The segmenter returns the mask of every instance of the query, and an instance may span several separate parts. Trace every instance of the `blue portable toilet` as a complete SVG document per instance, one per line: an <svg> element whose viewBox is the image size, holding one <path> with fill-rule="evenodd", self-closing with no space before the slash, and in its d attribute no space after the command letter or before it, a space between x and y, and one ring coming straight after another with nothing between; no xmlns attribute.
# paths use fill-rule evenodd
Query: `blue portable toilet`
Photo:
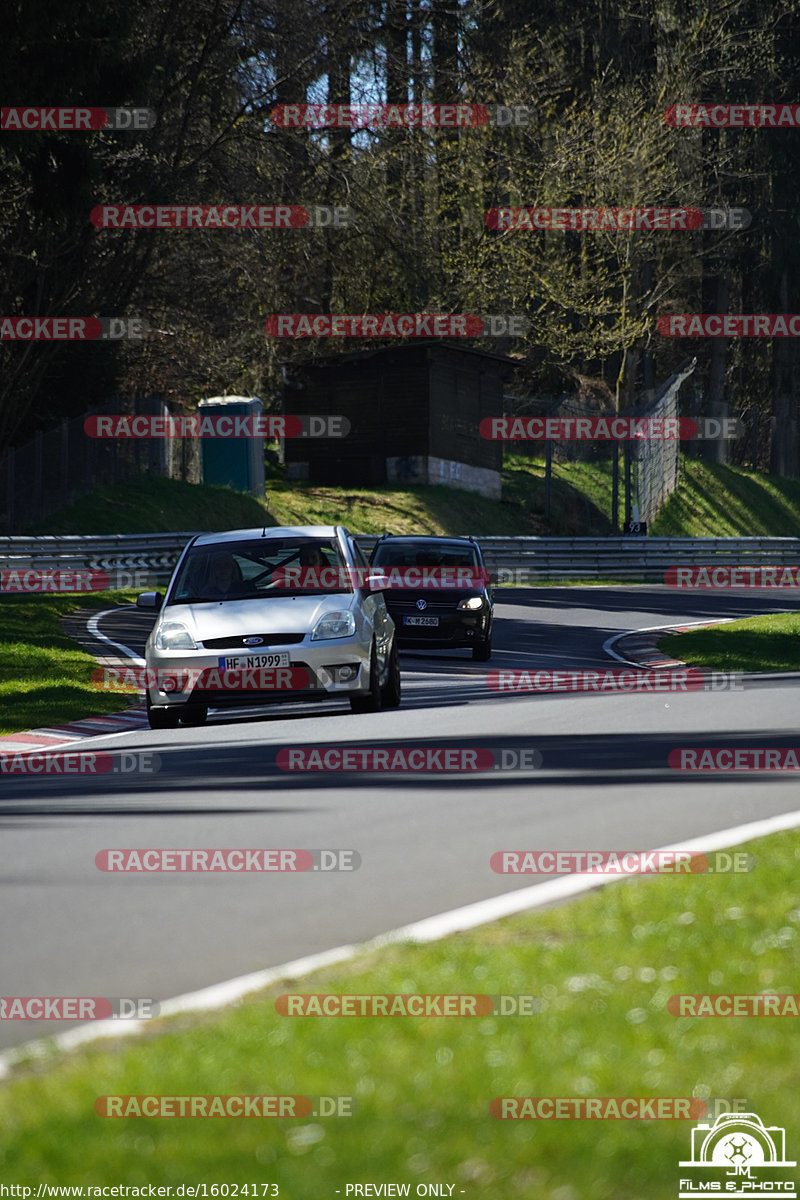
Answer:
<svg viewBox="0 0 800 1200"><path fill-rule="evenodd" d="M201 439L203 482L211 485L231 487L237 490L249 492L260 499L265 496L264 438L242 437L210 437ZM203 399L198 406L198 416L235 416L246 415L254 418L262 414L263 406L260 398L235 396L226 396Z"/></svg>

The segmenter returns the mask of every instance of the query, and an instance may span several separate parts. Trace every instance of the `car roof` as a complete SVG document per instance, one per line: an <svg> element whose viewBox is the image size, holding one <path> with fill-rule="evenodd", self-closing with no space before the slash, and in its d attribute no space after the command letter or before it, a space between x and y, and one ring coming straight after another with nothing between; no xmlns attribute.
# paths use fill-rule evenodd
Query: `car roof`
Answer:
<svg viewBox="0 0 800 1200"><path fill-rule="evenodd" d="M337 537L340 530L349 536L342 526L320 526L309 525L305 526L253 528L198 535L192 546L206 546L251 540L262 541L289 536L330 539Z"/></svg>
<svg viewBox="0 0 800 1200"><path fill-rule="evenodd" d="M380 544L386 545L403 544L411 543L415 544L448 545L471 546L475 544L467 538L422 535L418 536L410 535L404 535L396 536L392 535L381 540Z"/></svg>

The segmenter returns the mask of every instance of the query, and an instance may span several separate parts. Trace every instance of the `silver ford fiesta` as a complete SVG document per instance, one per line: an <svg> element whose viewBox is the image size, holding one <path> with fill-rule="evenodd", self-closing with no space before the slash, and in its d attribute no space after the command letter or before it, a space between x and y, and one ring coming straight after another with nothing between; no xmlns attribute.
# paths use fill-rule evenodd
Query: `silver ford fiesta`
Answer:
<svg viewBox="0 0 800 1200"><path fill-rule="evenodd" d="M372 712L400 705L401 685L394 624L383 600L384 575L369 567L351 534L342 526L302 526L244 530L196 536L185 548L163 597L158 591L141 594L136 607L159 613L146 646L147 707L150 726L157 729L205 723L209 708L224 709L309 700L347 699L353 712Z"/></svg>

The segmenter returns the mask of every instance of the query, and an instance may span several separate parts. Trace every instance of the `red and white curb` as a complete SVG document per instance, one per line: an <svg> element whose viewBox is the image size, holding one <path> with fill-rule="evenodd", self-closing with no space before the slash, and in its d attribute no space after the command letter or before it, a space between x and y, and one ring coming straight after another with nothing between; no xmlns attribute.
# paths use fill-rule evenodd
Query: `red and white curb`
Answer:
<svg viewBox="0 0 800 1200"><path fill-rule="evenodd" d="M0 754L25 752L31 750L67 745L90 737L125 732L146 727L148 723L144 706L138 706L122 713L82 719L69 724L43 728L7 735L0 735Z"/></svg>
<svg viewBox="0 0 800 1200"><path fill-rule="evenodd" d="M740 618L720 618L680 624L651 627L634 631L629 631L614 635L603 643L603 649L609 656L627 665L651 669L675 669L687 666L683 661L664 654L658 647L658 641L666 634L687 632L694 629L714 626L733 621ZM623 652L616 653L615 645Z"/></svg>

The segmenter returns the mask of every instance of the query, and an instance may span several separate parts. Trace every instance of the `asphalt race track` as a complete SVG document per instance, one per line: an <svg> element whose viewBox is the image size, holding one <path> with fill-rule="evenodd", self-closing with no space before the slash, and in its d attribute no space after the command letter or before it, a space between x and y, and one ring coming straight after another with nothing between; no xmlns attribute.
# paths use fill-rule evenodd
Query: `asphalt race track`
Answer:
<svg viewBox="0 0 800 1200"><path fill-rule="evenodd" d="M488 860L499 849L647 849L800 808L796 773L688 774L669 768L669 751L680 746L787 747L797 743L799 677L748 680L742 688L711 693L499 694L487 688L487 674L499 668L554 670L621 666L603 653L603 643L616 632L664 624L793 609L770 592L680 593L659 587L501 590L497 598L494 660L474 664L466 652L402 655L404 701L401 710L355 717L343 705L295 706L212 718L204 728L157 732L146 729L83 741L72 748L158 755L155 773L0 778L0 900L5 976L18 996L169 997L325 949L363 940L418 919L540 881L545 877L494 874ZM143 874L110 874L97 869L94 856L104 848L349 848L361 855L361 867L354 872ZM453 773L287 772L275 763L281 748L326 746L535 749L543 756L540 768ZM132 609L104 617L101 632L141 653L151 618ZM62 1022L2 1021L0 1036L5 1047L67 1028Z"/></svg>

